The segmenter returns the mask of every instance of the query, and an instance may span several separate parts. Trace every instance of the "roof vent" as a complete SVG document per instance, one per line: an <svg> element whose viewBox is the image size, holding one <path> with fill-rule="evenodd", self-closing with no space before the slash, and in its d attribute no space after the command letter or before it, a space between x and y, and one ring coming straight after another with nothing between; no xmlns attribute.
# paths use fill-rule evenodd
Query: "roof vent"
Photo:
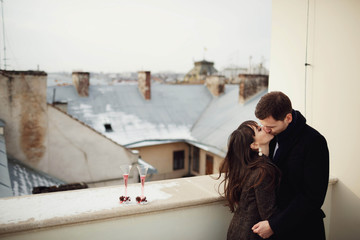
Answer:
<svg viewBox="0 0 360 240"><path fill-rule="evenodd" d="M104 124L105 130L107 132L113 132L113 130L111 124L107 123Z"/></svg>

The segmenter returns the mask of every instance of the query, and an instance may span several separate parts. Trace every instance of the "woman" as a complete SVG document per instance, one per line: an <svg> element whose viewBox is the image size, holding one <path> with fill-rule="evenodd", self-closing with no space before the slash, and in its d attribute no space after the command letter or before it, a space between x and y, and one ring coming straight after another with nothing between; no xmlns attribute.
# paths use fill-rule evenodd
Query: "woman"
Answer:
<svg viewBox="0 0 360 240"><path fill-rule="evenodd" d="M234 215L229 227L227 235L228 240L236 240L263 239L258 235L252 232L252 226L261 220L267 219L275 212L275 188L279 181L280 173L277 167L271 163L267 156L269 152L269 143L273 136L267 133L254 121L246 121L239 126L229 137L227 154L220 168L220 172L219 179L223 173L225 179L222 181L224 188L224 194L230 210Z"/></svg>

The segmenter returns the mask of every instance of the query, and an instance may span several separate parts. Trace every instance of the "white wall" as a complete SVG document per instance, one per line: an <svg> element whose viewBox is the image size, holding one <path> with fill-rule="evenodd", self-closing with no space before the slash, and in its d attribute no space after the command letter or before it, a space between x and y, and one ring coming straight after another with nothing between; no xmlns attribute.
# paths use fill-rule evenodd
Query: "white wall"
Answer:
<svg viewBox="0 0 360 240"><path fill-rule="evenodd" d="M121 146L90 128L84 124L72 118L68 115L48 104L47 110L48 116L48 156L46 170L49 173L68 182L92 182L123 178L120 169L120 164L130 164L137 161L137 156L127 149ZM137 182L137 171L134 170L130 176L129 182ZM117 182L111 181L109 184L113 185ZM107 185L99 182L100 185ZM121 183L118 180L117 184Z"/></svg>
<svg viewBox="0 0 360 240"><path fill-rule="evenodd" d="M330 239L358 239L360 234L360 176L358 172L360 168L359 155L357 149L360 127L358 123L360 116L360 81L359 77L360 57L360 1L352 0L319 0L301 1L273 0L272 19L271 57L269 87L269 91L279 90L285 92L292 100L294 107L305 113L309 123L321 132L327 139L330 152L330 174L340 180L333 188L332 197L330 232ZM312 65L305 70L306 61Z"/></svg>
<svg viewBox="0 0 360 240"><path fill-rule="evenodd" d="M271 50L270 64L269 85L269 91L281 91L290 96L293 104L296 108L303 112L304 108L304 78L305 74L304 67L305 63L306 31L306 1L288 1L274 0L272 9Z"/></svg>
<svg viewBox="0 0 360 240"><path fill-rule="evenodd" d="M179 240L187 239L208 240L225 240L228 226L231 218L230 213L225 211L221 203L214 205L208 205L198 206L194 208L183 208L167 211L158 212L150 214L140 215L135 215L109 220L111 221L91 222L87 224L71 225L60 228L56 228L43 231L31 232L5 237L1 239L6 240L10 240L14 239L19 240L35 240L50 239L54 240L61 239L77 239L108 240L129 239L138 240L142 239L153 240L157 239L160 240L164 239Z"/></svg>

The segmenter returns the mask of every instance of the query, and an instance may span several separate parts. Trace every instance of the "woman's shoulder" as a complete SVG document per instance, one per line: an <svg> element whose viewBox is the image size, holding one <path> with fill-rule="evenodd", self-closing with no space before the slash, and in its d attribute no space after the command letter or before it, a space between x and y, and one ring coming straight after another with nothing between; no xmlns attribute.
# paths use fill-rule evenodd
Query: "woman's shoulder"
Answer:
<svg viewBox="0 0 360 240"><path fill-rule="evenodd" d="M253 167L252 176L259 180L260 178L261 180L265 179L277 182L277 179L279 179L281 175L281 173L279 169L268 157L263 155L264 156L259 156L257 160L257 164Z"/></svg>
<svg viewBox="0 0 360 240"><path fill-rule="evenodd" d="M278 168L271 160L268 156L264 155L260 156L257 156L257 157L254 163L255 163L253 167L258 171L273 171L278 169Z"/></svg>

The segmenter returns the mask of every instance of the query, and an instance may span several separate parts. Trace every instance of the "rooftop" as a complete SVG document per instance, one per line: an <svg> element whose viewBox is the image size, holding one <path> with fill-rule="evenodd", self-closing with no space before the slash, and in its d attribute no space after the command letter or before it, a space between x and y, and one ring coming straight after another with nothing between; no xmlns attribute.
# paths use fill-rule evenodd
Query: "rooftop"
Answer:
<svg viewBox="0 0 360 240"><path fill-rule="evenodd" d="M50 186L64 184L64 182L56 178L45 173L28 166L21 162L15 159L11 158L8 159L6 152L6 146L4 136L0 134L0 172L1 170L0 179L0 197L5 197L27 195L32 194L33 187L44 186Z"/></svg>
<svg viewBox="0 0 360 240"><path fill-rule="evenodd" d="M8 159L8 167L10 178L12 189L14 196L31 195L34 187L45 186L49 187L50 186L55 186L65 184L65 182L61 180L35 169L25 165L21 162L15 159Z"/></svg>
<svg viewBox="0 0 360 240"><path fill-rule="evenodd" d="M2 197L6 197L13 196L13 192L12 190L10 178L8 168L8 162L7 158L5 140L4 136L0 134L0 198ZM4 125L3 124L3 121L0 120L0 124Z"/></svg>
<svg viewBox="0 0 360 240"><path fill-rule="evenodd" d="M6 70L1 70L1 71L4 75L8 74L15 75L24 75L41 76L47 76L47 73L43 71L32 71L34 70L22 71Z"/></svg>
<svg viewBox="0 0 360 240"><path fill-rule="evenodd" d="M119 144L126 146L135 145L141 142L148 144L152 142L181 140L192 141L211 147L217 152L222 152L221 157L226 151L227 138L233 129L237 128L239 123L249 119L256 119L254 115L255 104L266 91L261 92L244 104L239 104L239 85L226 85L224 94L217 97L213 97L205 85L170 85L153 83L151 87L151 101L144 100L135 84L103 85L89 85L89 97L80 97L73 86L49 86L47 90L47 99L48 103L58 102L67 104L67 110L68 114L78 119ZM110 126L113 131L106 131Z"/></svg>

